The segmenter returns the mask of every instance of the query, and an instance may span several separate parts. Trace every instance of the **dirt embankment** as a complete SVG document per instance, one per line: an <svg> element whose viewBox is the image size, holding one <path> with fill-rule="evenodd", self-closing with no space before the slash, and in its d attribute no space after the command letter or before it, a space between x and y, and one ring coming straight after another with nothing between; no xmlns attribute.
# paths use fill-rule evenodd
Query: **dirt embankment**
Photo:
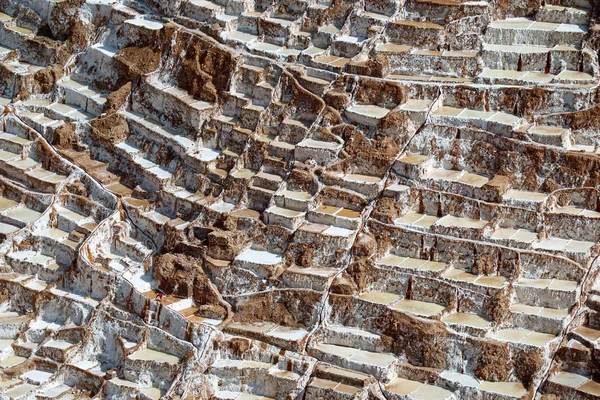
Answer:
<svg viewBox="0 0 600 400"><path fill-rule="evenodd" d="M177 75L177 80L178 86L189 92L193 96L210 103L216 102L219 97L219 93L227 90L236 61L233 57L232 54L204 41L198 37L193 37L186 48L186 52Z"/></svg>
<svg viewBox="0 0 600 400"><path fill-rule="evenodd" d="M122 115L117 114L113 114L92 120L90 124L92 128L91 133L91 139L96 142L102 145L109 146L109 147L122 142L126 140L130 133L129 131L129 127L126 120Z"/></svg>
<svg viewBox="0 0 600 400"><path fill-rule="evenodd" d="M184 298L193 298L201 314L211 318L225 318L227 314L227 310L220 302L220 297L211 284L209 279L204 273L200 265L202 261L198 259L185 254L162 254L154 257L153 262L153 269L154 277L160 288L169 295Z"/></svg>

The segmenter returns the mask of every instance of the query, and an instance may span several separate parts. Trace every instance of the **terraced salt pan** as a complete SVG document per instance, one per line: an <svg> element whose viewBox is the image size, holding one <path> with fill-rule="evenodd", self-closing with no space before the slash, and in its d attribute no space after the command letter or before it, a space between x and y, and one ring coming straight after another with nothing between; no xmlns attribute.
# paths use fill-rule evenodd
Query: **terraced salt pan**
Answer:
<svg viewBox="0 0 600 400"><path fill-rule="evenodd" d="M23 205L10 209L5 215L25 223L30 223L38 219L41 214L40 212L31 209Z"/></svg>
<svg viewBox="0 0 600 400"><path fill-rule="evenodd" d="M38 386L26 383L17 386L5 392L4 395L8 396L9 399L16 399L21 398L21 397L38 388Z"/></svg>
<svg viewBox="0 0 600 400"><path fill-rule="evenodd" d="M447 263L437 262L433 261L407 257L398 256L393 254L390 254L378 260L377 263L384 266L392 266L406 268L426 270L433 271L440 271L444 269Z"/></svg>
<svg viewBox="0 0 600 400"><path fill-rule="evenodd" d="M469 313L457 312L448 315L442 318L442 321L450 324L463 325L476 328L486 328L491 322L477 315Z"/></svg>
<svg viewBox="0 0 600 400"><path fill-rule="evenodd" d="M278 264L282 262L282 258L280 255L266 251L262 251L258 250L248 249L240 254L236 259L240 261L246 261L259 264L268 265L274 265Z"/></svg>
<svg viewBox="0 0 600 400"><path fill-rule="evenodd" d="M49 322L42 320L37 320L33 322L32 322L30 326L30 329L44 330L48 330L55 331L59 329L64 326L62 323L53 322Z"/></svg>
<svg viewBox="0 0 600 400"><path fill-rule="evenodd" d="M50 340L44 344L44 346L51 347L63 350L65 350L75 345L72 343L62 340Z"/></svg>
<svg viewBox="0 0 600 400"><path fill-rule="evenodd" d="M524 329L505 329L497 332L494 337L500 340L505 341L517 343L539 347L544 346L556 338L556 336L551 334L542 333Z"/></svg>
<svg viewBox="0 0 600 400"><path fill-rule="evenodd" d="M1 361L0 362L0 369L8 368L13 366L18 365L26 361L27 359L23 357L17 356L11 356L7 358L6 358Z"/></svg>
<svg viewBox="0 0 600 400"><path fill-rule="evenodd" d="M45 396L49 398L55 398L65 393L70 390L71 390L71 387L65 384L59 384L59 385L48 388L40 392L40 396Z"/></svg>
<svg viewBox="0 0 600 400"><path fill-rule="evenodd" d="M154 361L161 362L165 362L171 364L175 364L179 363L180 359L179 357L170 354L155 350L147 348L138 350L127 357L132 360Z"/></svg>
<svg viewBox="0 0 600 400"><path fill-rule="evenodd" d="M401 378L397 378L384 387L386 390L400 396L405 396L411 399L438 399L440 400L452 398L453 393L450 391L436 386L425 384L421 382L409 380Z"/></svg>
<svg viewBox="0 0 600 400"><path fill-rule="evenodd" d="M152 30L156 31L161 29L163 28L163 24L157 21L150 20L146 19L136 18L137 19L133 19L125 21L125 23L131 24L139 27L143 27Z"/></svg>
<svg viewBox="0 0 600 400"><path fill-rule="evenodd" d="M146 396L152 399L157 400L161 398L166 392L157 388L150 387L152 388L141 388L140 391L142 393Z"/></svg>
<svg viewBox="0 0 600 400"><path fill-rule="evenodd" d="M10 347L14 341L13 339L0 339L0 351L2 351Z"/></svg>
<svg viewBox="0 0 600 400"><path fill-rule="evenodd" d="M50 377L54 374L51 372L39 370L31 370L21 375L21 378L30 382L34 382L36 384L42 384L50 379Z"/></svg>
<svg viewBox="0 0 600 400"><path fill-rule="evenodd" d="M420 301L407 299L404 299L394 304L391 308L401 311L404 311L420 315L427 316L433 316L438 314L442 312L446 307L433 303Z"/></svg>

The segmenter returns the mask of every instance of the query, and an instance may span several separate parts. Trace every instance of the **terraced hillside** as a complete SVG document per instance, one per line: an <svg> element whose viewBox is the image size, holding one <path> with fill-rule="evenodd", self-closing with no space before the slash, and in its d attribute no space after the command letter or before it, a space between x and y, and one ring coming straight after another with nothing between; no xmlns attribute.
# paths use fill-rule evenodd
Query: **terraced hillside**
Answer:
<svg viewBox="0 0 600 400"><path fill-rule="evenodd" d="M600 6L589 0L276 0L0 0L0 399L100 399L497 400L516 399L567 400L600 398L600 75Z"/></svg>

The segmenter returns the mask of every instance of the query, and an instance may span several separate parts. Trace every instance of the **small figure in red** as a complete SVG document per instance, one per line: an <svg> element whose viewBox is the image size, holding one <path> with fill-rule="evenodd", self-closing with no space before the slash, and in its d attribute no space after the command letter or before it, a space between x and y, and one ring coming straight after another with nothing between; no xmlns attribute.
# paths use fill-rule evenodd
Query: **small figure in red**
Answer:
<svg viewBox="0 0 600 400"><path fill-rule="evenodd" d="M164 294L160 292L158 293L157 294L155 298L155 300L158 300L160 302L162 299L164 295Z"/></svg>

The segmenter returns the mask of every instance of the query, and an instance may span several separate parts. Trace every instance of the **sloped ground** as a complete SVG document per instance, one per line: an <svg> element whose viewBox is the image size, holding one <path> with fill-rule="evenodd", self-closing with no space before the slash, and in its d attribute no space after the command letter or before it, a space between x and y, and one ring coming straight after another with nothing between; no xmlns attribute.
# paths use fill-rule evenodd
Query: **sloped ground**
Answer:
<svg viewBox="0 0 600 400"><path fill-rule="evenodd" d="M0 90L3 109L0 147L0 397L12 399L414 399L591 399L600 397L597 353L600 348L600 290L598 261L600 233L600 107L598 103L598 9L588 0L516 1L405 0L320 1L166 0L0 0Z"/></svg>

